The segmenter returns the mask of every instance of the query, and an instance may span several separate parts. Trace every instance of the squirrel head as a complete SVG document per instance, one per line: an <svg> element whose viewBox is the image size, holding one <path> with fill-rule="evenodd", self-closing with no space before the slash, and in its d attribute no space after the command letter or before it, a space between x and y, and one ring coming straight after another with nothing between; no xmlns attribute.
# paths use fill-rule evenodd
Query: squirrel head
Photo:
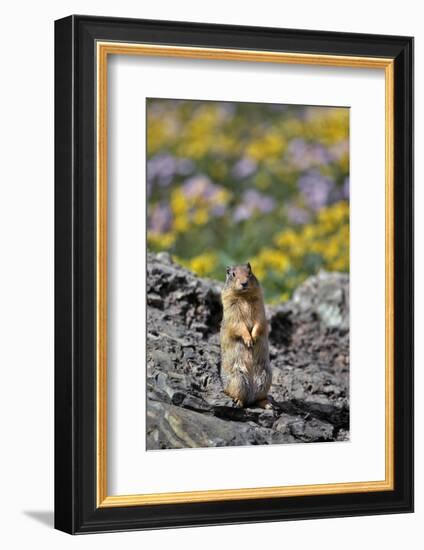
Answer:
<svg viewBox="0 0 424 550"><path fill-rule="evenodd" d="M249 262L247 264L228 266L226 270L226 279L225 288L241 294L257 291L260 287L259 283L252 270Z"/></svg>

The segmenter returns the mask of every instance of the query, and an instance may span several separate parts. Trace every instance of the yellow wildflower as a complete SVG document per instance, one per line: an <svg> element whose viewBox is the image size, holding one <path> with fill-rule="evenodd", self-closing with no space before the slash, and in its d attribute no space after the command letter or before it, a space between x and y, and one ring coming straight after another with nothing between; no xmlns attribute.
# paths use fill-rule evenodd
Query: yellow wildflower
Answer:
<svg viewBox="0 0 424 550"><path fill-rule="evenodd" d="M193 216L193 220L194 224L198 225L202 225L206 224L209 218L207 209L205 208L199 208L194 212Z"/></svg>
<svg viewBox="0 0 424 550"><path fill-rule="evenodd" d="M281 134L274 131L269 131L263 136L251 142L246 149L247 154L255 160L260 160L269 159L273 157L281 156L286 146L285 138Z"/></svg>
<svg viewBox="0 0 424 550"><path fill-rule="evenodd" d="M176 238L175 234L171 232L163 233L158 233L148 232L147 239L148 237L148 243L156 248L161 250L165 250L171 247L174 243Z"/></svg>
<svg viewBox="0 0 424 550"><path fill-rule="evenodd" d="M180 215L175 218L173 224L175 230L180 233L186 232L189 228L189 221L186 215Z"/></svg>
<svg viewBox="0 0 424 550"><path fill-rule="evenodd" d="M188 209L187 201L183 192L181 188L177 188L172 191L170 200L171 208L174 214L177 215L185 213Z"/></svg>
<svg viewBox="0 0 424 550"><path fill-rule="evenodd" d="M188 263L189 269L196 273L200 276L208 276L213 270L217 264L217 258L215 253L211 252L206 252L195 257L191 259Z"/></svg>
<svg viewBox="0 0 424 550"><path fill-rule="evenodd" d="M252 261L254 268L254 272L257 274L258 278L263 278L267 272L272 270L275 271L284 272L289 268L290 264L288 256L283 252L279 250L271 248L264 248L259 253Z"/></svg>
<svg viewBox="0 0 424 550"><path fill-rule="evenodd" d="M296 232L292 229L288 229L276 235L274 239L275 244L283 248L289 249L297 246L299 238Z"/></svg>

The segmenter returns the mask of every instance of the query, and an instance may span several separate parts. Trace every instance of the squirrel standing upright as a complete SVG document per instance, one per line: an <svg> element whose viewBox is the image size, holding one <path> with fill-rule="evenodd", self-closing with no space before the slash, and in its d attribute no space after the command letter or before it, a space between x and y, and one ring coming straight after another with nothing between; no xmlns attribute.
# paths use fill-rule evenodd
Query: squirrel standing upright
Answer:
<svg viewBox="0 0 424 550"><path fill-rule="evenodd" d="M272 375L269 357L268 330L262 290L258 280L252 272L250 264L228 266L226 280L221 296L223 307L223 318L221 326L221 377L225 393L231 397L239 407L255 404L263 408L270 408L272 404L268 400L268 393L272 380Z"/></svg>

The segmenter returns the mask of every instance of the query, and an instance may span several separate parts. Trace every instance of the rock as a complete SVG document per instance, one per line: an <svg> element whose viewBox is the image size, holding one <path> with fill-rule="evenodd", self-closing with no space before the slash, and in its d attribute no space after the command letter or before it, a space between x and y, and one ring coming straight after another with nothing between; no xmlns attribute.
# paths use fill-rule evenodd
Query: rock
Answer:
<svg viewBox="0 0 424 550"><path fill-rule="evenodd" d="M222 283L200 278L175 263L167 253L149 254L147 268L147 449L293 443L297 442L346 441L349 437L349 282L348 275L323 272L309 279L295 291L292 302L266 308L270 327L270 352L273 380L270 392L273 408L266 410L253 407L239 409L223 392L219 374L220 370L219 330L222 313L220 298Z"/></svg>
<svg viewBox="0 0 424 550"><path fill-rule="evenodd" d="M149 449L158 448L167 448L235 446L253 444L264 444L268 443L266 436L270 434L256 432L256 428L246 423L220 419L194 411L184 409L163 403L151 402L148 409L147 445Z"/></svg>
<svg viewBox="0 0 424 550"><path fill-rule="evenodd" d="M311 419L313 420L308 421L301 419L290 424L290 428L292 435L296 438L305 442L334 441L333 433L335 428L330 423L321 421L315 418Z"/></svg>
<svg viewBox="0 0 424 550"><path fill-rule="evenodd" d="M349 275L340 273L329 273L321 271L317 276L311 277L294 292L293 301L298 307L300 312L310 314L315 314L323 325L327 328L335 328L343 330L349 330Z"/></svg>
<svg viewBox="0 0 424 550"><path fill-rule="evenodd" d="M168 253L160 253L156 255L148 254L147 269L147 297L148 309L153 308L164 312L164 318L172 319L176 325L181 320L187 327L191 328L196 332L207 335L211 332L217 332L222 315L222 308L220 300L221 284L214 281L209 281L198 278L187 270L173 263Z"/></svg>

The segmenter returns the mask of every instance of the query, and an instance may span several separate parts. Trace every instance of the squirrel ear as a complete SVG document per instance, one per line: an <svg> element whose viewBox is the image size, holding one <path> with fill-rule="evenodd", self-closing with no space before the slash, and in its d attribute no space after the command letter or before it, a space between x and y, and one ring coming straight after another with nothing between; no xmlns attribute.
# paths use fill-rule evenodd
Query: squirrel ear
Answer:
<svg viewBox="0 0 424 550"><path fill-rule="evenodd" d="M251 265L248 261L247 266L248 268L251 272Z"/></svg>
<svg viewBox="0 0 424 550"><path fill-rule="evenodd" d="M230 265L229 267L228 265L226 268L226 273L229 274L231 269Z"/></svg>

